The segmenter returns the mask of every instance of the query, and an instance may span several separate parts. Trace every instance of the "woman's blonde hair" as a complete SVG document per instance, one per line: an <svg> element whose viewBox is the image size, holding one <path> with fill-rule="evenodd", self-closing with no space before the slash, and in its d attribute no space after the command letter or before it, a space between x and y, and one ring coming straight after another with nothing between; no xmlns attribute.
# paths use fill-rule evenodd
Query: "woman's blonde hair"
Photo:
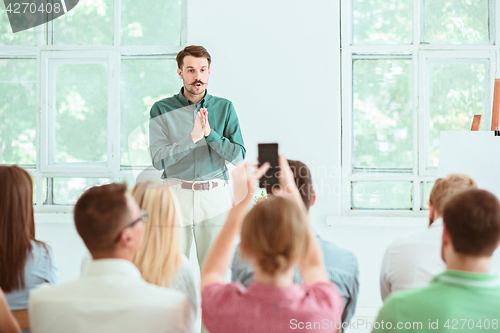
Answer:
<svg viewBox="0 0 500 333"><path fill-rule="evenodd" d="M131 192L138 204L142 209L146 210L148 217L145 227L145 233L142 247L135 256L133 262L141 272L144 280L159 286L168 287L178 272L181 264L180 223L179 211L177 201L173 193L164 185L148 181L144 181L135 185Z"/></svg>
<svg viewBox="0 0 500 333"><path fill-rule="evenodd" d="M258 202L245 218L242 227L240 248L243 256L254 258L262 271L273 276L278 271L282 271L287 269L293 264L303 257L309 245L308 217L304 209L289 199L277 196L272 196L267 199Z"/></svg>

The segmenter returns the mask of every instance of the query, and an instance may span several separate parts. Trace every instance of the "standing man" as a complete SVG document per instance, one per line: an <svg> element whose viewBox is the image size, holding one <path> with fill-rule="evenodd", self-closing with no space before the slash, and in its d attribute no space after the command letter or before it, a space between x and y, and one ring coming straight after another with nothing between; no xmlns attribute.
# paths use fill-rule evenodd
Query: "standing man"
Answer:
<svg viewBox="0 0 500 333"><path fill-rule="evenodd" d="M206 89L211 69L211 56L203 46L188 46L177 55L178 73L183 82L183 86L178 94L155 103L150 112L150 150L153 166L157 169L163 171L162 178L177 196L182 212L181 224L184 237L184 253L189 256L193 235L195 240L199 265L201 266L208 251L224 223L226 215L232 205L227 185L229 177L226 163L235 164L243 160L246 154L238 120L233 104L228 100L208 94Z"/></svg>

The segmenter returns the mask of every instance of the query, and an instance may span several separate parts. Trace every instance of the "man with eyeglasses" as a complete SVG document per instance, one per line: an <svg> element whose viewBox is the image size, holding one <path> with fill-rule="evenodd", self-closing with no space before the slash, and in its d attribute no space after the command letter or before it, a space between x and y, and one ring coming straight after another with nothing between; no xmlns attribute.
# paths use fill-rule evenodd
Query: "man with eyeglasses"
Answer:
<svg viewBox="0 0 500 333"><path fill-rule="evenodd" d="M31 329L32 333L86 332L101 333L114 332L126 333L145 332L194 332L195 315L189 300L180 292L150 284L143 280L139 271L131 261L142 245L144 233L143 221L147 223L147 215L141 211L134 199L127 191L125 184L110 184L89 189L78 200L74 209L74 217L76 229L90 252L93 259L80 279L63 285L49 287L45 285L33 290L30 295L30 315Z"/></svg>

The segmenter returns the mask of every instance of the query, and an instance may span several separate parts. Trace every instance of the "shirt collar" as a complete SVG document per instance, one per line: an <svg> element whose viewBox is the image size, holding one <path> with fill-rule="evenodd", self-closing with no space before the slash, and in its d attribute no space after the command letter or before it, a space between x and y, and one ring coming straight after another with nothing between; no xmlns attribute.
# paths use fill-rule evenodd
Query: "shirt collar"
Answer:
<svg viewBox="0 0 500 333"><path fill-rule="evenodd" d="M96 260L92 260L89 264L87 269L83 274L83 276L104 275L115 274L141 279L141 274L137 267L131 262L127 260L121 259L100 259Z"/></svg>
<svg viewBox="0 0 500 333"><path fill-rule="evenodd" d="M184 89L184 87L181 87L179 94L177 96L178 100L185 105L189 105L194 104L193 102L184 97L183 93ZM205 107L207 106L207 102L211 99L212 95L208 94L208 90L206 90L205 96L200 102L200 104L203 100L204 104L204 108Z"/></svg>
<svg viewBox="0 0 500 333"><path fill-rule="evenodd" d="M496 288L500 287L500 277L496 275L493 275L485 273L477 273L455 270L446 270L446 271L434 277L432 281L435 282L443 282L458 285L473 287L492 288Z"/></svg>
<svg viewBox="0 0 500 333"><path fill-rule="evenodd" d="M437 227L442 227L443 225L443 219L441 218L439 218L433 222L430 226L430 228Z"/></svg>

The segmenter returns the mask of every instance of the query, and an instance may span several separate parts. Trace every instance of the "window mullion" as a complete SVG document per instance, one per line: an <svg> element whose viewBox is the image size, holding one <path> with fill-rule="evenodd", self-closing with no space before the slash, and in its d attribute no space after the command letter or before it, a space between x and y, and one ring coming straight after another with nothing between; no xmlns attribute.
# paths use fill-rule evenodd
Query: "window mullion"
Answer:
<svg viewBox="0 0 500 333"><path fill-rule="evenodd" d="M44 202L43 201L43 205L54 205L54 201L53 184L53 178L47 178L47 196Z"/></svg>
<svg viewBox="0 0 500 333"><path fill-rule="evenodd" d="M498 34L498 23L497 25L498 10L499 9L495 7L500 7L500 6L496 6L496 1L494 0L489 0L489 40L491 45L499 45L496 42Z"/></svg>

